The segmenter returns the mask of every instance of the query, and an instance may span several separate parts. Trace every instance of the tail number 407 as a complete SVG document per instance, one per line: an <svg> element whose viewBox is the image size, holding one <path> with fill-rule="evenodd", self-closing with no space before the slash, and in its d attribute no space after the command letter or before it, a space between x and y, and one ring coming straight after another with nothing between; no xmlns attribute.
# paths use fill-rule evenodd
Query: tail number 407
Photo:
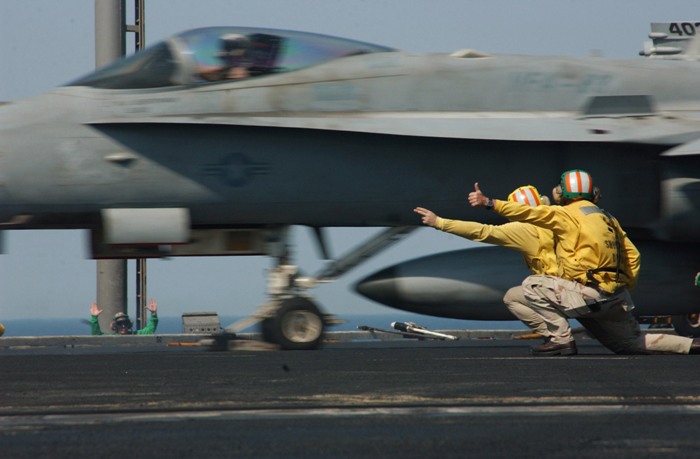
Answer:
<svg viewBox="0 0 700 459"><path fill-rule="evenodd" d="M689 22L685 22L679 23L675 22L669 24L669 34L672 34L680 36L692 36L696 35L696 29L700 27L700 22L694 22L696 23Z"/></svg>

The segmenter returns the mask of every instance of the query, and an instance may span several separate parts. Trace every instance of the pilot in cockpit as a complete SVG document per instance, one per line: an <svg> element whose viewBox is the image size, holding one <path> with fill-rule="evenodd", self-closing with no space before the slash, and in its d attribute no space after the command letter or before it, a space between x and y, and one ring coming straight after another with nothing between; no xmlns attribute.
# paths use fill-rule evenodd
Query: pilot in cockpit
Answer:
<svg viewBox="0 0 700 459"><path fill-rule="evenodd" d="M216 54L222 64L218 66L200 67L199 76L203 79L209 81L217 81L229 79L235 79L246 78L250 76L249 68L251 64L249 56L249 51L251 47L251 43L248 37L240 34L231 33L220 36L220 51Z"/></svg>

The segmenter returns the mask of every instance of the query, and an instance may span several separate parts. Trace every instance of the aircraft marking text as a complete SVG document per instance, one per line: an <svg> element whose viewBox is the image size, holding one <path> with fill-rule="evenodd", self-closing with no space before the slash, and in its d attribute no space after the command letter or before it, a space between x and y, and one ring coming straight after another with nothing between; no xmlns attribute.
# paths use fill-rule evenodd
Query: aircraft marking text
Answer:
<svg viewBox="0 0 700 459"><path fill-rule="evenodd" d="M682 36L692 36L696 35L696 29L700 27L700 22L691 23L689 22L685 22L681 23L670 23L668 32L675 35Z"/></svg>

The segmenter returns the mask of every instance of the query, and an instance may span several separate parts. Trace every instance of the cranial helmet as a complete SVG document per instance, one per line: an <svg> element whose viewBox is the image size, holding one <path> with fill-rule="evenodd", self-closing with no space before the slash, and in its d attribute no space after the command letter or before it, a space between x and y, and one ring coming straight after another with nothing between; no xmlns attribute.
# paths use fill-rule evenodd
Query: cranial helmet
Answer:
<svg viewBox="0 0 700 459"><path fill-rule="evenodd" d="M130 329L133 324L127 314L123 312L118 312L120 313L115 314L112 321L111 328L115 331L121 326L122 328L125 327Z"/></svg>
<svg viewBox="0 0 700 459"><path fill-rule="evenodd" d="M112 320L116 322L117 320L127 318L125 319L129 320L129 315L123 312L118 312L120 313L115 314Z"/></svg>
<svg viewBox="0 0 700 459"><path fill-rule="evenodd" d="M542 199L538 191L535 187L530 185L526 185L518 188L511 193L508 197L508 200L531 206L537 206L542 204Z"/></svg>
<svg viewBox="0 0 700 459"><path fill-rule="evenodd" d="M573 200L580 199L584 199L593 200L595 197L595 192L591 175L584 171L576 169L564 172L561 176L560 187L561 185L561 196L565 198Z"/></svg>
<svg viewBox="0 0 700 459"><path fill-rule="evenodd" d="M250 40L246 36L232 33L224 35L220 38L220 49L219 56L240 55L250 47Z"/></svg>

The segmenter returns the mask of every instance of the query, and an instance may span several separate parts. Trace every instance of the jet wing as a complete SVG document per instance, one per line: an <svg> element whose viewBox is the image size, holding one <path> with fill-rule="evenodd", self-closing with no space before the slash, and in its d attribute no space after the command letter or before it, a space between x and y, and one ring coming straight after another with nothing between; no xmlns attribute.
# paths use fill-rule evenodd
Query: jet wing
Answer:
<svg viewBox="0 0 700 459"><path fill-rule="evenodd" d="M689 156L700 155L700 140L696 140L678 146L663 153L663 156Z"/></svg>
<svg viewBox="0 0 700 459"><path fill-rule="evenodd" d="M88 123L92 125L119 125L123 128L128 125L171 124L175 126L196 125L226 125L359 132L391 135L467 139L519 141L588 142L638 143L665 145L678 145L700 138L700 120L672 118L658 115L590 116L568 112L390 112L355 113L308 112L300 113L276 113L167 115L163 116L104 119Z"/></svg>

